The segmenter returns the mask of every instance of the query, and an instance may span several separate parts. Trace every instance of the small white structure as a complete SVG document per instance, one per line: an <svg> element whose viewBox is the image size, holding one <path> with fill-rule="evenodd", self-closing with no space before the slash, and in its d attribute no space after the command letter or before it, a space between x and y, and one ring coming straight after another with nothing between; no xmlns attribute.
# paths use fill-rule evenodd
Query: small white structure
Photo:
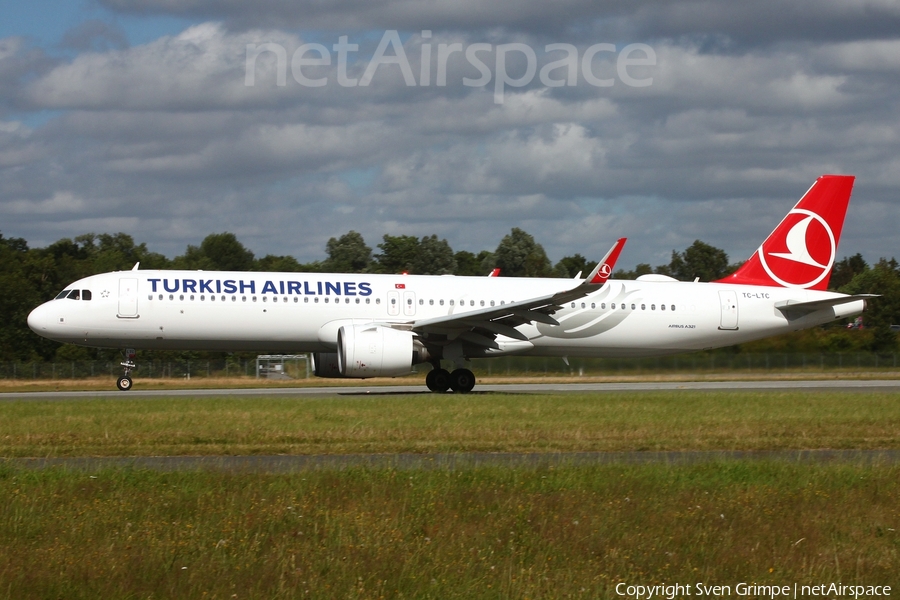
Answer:
<svg viewBox="0 0 900 600"><path fill-rule="evenodd" d="M279 379L292 379L296 378L303 372L303 368L299 365L302 360L305 364L305 376L308 380L310 372L309 356L304 354L299 355L259 355L256 359L256 378ZM288 375L289 370L293 375Z"/></svg>

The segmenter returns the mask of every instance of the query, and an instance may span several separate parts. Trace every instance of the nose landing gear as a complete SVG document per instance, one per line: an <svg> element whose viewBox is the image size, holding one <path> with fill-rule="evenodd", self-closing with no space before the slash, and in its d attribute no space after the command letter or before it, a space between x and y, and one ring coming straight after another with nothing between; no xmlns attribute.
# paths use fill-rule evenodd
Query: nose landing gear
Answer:
<svg viewBox="0 0 900 600"><path fill-rule="evenodd" d="M133 379L130 377L131 371L137 368L134 359L136 355L136 351L133 349L126 349L124 353L125 360L119 364L124 367L124 373L117 381L117 388L122 391L127 391L131 389L133 385Z"/></svg>

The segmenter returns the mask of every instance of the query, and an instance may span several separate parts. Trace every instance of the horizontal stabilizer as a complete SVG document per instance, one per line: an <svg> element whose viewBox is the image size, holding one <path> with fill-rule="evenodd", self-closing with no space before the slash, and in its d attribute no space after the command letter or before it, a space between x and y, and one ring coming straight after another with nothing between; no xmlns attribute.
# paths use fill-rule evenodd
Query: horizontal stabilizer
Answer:
<svg viewBox="0 0 900 600"><path fill-rule="evenodd" d="M775 303L775 308L783 312L791 312L805 314L861 300L865 300L879 296L875 294L859 294L857 295L844 295L826 299L810 301L787 300Z"/></svg>

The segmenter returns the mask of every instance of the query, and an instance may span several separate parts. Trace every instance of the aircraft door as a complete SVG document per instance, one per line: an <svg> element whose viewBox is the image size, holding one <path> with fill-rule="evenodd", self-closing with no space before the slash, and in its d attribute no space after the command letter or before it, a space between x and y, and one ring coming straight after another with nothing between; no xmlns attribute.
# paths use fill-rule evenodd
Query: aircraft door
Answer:
<svg viewBox="0 0 900 600"><path fill-rule="evenodd" d="M405 316L414 316L416 311L416 304L415 292L411 291L405 291L403 294L403 310Z"/></svg>
<svg viewBox="0 0 900 600"><path fill-rule="evenodd" d="M399 292L395 291L388 291L388 297L387 308L389 316L399 316L400 312L400 296Z"/></svg>
<svg viewBox="0 0 900 600"><path fill-rule="evenodd" d="M730 290L719 291L720 304L721 310L720 330L735 330L739 329L738 322L738 311L737 292Z"/></svg>
<svg viewBox="0 0 900 600"><path fill-rule="evenodd" d="M117 316L121 318L136 318L139 316L138 311L138 282L137 278L121 278L119 282L118 309Z"/></svg>

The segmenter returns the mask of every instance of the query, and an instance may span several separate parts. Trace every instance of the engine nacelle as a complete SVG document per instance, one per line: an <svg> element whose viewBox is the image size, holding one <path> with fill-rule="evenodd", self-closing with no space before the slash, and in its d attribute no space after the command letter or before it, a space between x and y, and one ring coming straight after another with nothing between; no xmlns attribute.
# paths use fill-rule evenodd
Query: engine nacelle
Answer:
<svg viewBox="0 0 900 600"><path fill-rule="evenodd" d="M338 356L336 352L327 353L325 352L314 352L312 355L313 368L314 376L326 378L342 378L343 376L340 371Z"/></svg>
<svg viewBox="0 0 900 600"><path fill-rule="evenodd" d="M340 374L345 377L362 378L381 376L399 376L408 374L413 366L428 359L427 351L412 332L398 330L374 324L342 326L338 331L338 359Z"/></svg>

